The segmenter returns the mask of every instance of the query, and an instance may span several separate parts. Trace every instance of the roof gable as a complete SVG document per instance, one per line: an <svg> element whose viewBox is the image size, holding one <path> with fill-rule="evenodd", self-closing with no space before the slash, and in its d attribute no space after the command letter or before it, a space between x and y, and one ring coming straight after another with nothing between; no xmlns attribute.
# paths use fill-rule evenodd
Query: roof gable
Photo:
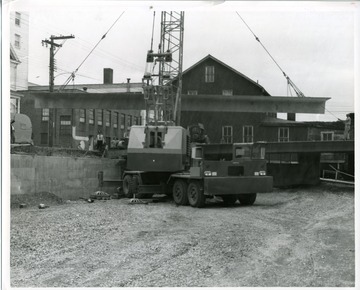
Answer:
<svg viewBox="0 0 360 290"><path fill-rule="evenodd" d="M208 55L196 63L191 66L182 73L184 75L198 66L202 63L209 59L210 59L216 62L222 66L225 67L253 84L258 87L262 90L267 94L270 95L263 87L256 82L251 79L245 75L236 70L228 65L209 54L210 55Z"/></svg>
<svg viewBox="0 0 360 290"><path fill-rule="evenodd" d="M15 62L19 63L21 62L18 57L11 43L10 45L10 60Z"/></svg>

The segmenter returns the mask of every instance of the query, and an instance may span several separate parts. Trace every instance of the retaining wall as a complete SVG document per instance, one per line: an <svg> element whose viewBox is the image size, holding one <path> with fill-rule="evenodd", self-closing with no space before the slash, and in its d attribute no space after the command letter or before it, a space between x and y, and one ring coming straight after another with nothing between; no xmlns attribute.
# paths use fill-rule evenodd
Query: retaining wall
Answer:
<svg viewBox="0 0 360 290"><path fill-rule="evenodd" d="M119 160L113 159L61 157L11 154L11 195L22 194L32 194L42 192L50 192L65 200L73 200L82 197L87 197L98 189L98 171L104 171L104 178L115 179L120 177L120 167L118 164ZM111 194L114 192L114 187L103 187L102 190Z"/></svg>

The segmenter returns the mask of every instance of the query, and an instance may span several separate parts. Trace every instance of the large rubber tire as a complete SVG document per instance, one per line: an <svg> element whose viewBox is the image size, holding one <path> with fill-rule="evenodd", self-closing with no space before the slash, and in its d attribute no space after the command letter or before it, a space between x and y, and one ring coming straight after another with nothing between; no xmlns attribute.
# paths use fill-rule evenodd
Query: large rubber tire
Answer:
<svg viewBox="0 0 360 290"><path fill-rule="evenodd" d="M188 205L189 203L187 193L187 185L185 181L183 180L176 180L173 186L173 198L174 202L178 205Z"/></svg>
<svg viewBox="0 0 360 290"><path fill-rule="evenodd" d="M193 207L195 207L200 208L205 206L205 197L200 187L200 183L196 181L192 181L188 186L187 193L189 204Z"/></svg>
<svg viewBox="0 0 360 290"><path fill-rule="evenodd" d="M225 205L234 205L236 202L238 198L236 195L224 195L222 196L221 196Z"/></svg>
<svg viewBox="0 0 360 290"><path fill-rule="evenodd" d="M238 195L238 199L240 203L240 204L245 205L253 205L256 199L257 195L256 193L252 194L240 194Z"/></svg>
<svg viewBox="0 0 360 290"><path fill-rule="evenodd" d="M125 197L130 198L134 197L133 196L133 179L131 175L125 175L125 176L123 180L123 190Z"/></svg>

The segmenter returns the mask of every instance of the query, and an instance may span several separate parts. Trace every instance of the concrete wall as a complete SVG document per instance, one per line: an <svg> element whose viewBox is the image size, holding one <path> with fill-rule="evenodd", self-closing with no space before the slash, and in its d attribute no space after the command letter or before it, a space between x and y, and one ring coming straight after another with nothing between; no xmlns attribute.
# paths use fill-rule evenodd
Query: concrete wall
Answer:
<svg viewBox="0 0 360 290"><path fill-rule="evenodd" d="M11 195L22 194L30 194L42 192L50 192L65 200L73 200L82 197L87 197L92 193L98 190L98 171L104 171L104 179L111 179L120 178L120 168L117 159L108 159L61 157L21 155L11 154ZM104 191L110 194L114 193L114 187L102 187Z"/></svg>

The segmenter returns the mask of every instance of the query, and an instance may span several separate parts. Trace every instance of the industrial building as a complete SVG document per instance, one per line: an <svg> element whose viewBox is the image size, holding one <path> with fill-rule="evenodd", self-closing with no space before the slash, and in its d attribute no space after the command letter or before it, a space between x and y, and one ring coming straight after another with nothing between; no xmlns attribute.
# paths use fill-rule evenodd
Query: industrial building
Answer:
<svg viewBox="0 0 360 290"><path fill-rule="evenodd" d="M84 149L94 149L94 144L97 133L101 131L105 138L106 144L111 144L111 140L115 138L119 140L128 134L129 129L133 125L139 125L143 123L140 110L116 110L100 108L98 109L73 109L67 108L61 109L41 108L35 108L33 95L38 91L49 91L49 86L41 86L31 85L28 90L23 92L24 96L21 101L21 112L29 116L32 122L34 145L40 146L76 148L80 145ZM125 83L113 84L113 70L109 68L104 68L104 84L85 84L71 85L61 92L67 93L76 92L80 92L84 94L90 94L96 92L108 93L113 92L119 93L128 92L136 94L142 92L141 84L137 83L131 83L129 78ZM54 86L55 91L59 90L59 86Z"/></svg>

